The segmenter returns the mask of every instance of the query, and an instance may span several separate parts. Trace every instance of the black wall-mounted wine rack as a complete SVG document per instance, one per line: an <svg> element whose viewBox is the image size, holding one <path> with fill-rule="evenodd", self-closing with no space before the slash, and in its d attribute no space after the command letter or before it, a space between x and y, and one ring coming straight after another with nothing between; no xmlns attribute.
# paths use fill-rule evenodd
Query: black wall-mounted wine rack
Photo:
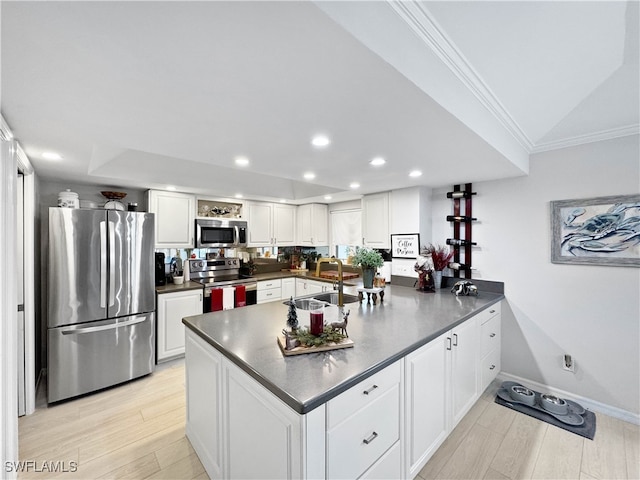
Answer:
<svg viewBox="0 0 640 480"><path fill-rule="evenodd" d="M476 194L472 189L472 184L468 183L463 186L459 185L454 185L453 192L448 192L447 197L453 199L453 215L447 216L447 221L453 222L453 238L447 239L446 243L454 248L453 262L451 262L450 267L453 272L454 277L460 278L462 274L466 278L471 278L472 252L472 247L477 244L472 240L472 223L477 219L473 217L472 206L472 196Z"/></svg>

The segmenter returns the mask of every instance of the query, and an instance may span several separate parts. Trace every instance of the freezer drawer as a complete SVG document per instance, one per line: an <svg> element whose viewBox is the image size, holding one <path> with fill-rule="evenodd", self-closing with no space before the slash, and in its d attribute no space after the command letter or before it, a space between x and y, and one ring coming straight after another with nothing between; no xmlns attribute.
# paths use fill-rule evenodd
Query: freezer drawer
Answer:
<svg viewBox="0 0 640 480"><path fill-rule="evenodd" d="M52 328L48 329L48 399L49 403L55 402L117 384L152 372L155 364L155 323L154 312L101 321L84 323L79 325Z"/></svg>

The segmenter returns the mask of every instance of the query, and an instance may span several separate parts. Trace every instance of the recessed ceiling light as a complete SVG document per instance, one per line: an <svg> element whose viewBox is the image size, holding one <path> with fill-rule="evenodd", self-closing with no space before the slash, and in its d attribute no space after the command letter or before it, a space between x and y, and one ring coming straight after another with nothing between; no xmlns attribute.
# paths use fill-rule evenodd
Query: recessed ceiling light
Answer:
<svg viewBox="0 0 640 480"><path fill-rule="evenodd" d="M280 199L279 202L282 203L286 203L286 199Z"/></svg>
<svg viewBox="0 0 640 480"><path fill-rule="evenodd" d="M380 157L376 157L370 161L370 164L373 166L380 166L385 164L386 162L384 158Z"/></svg>
<svg viewBox="0 0 640 480"><path fill-rule="evenodd" d="M350 184L350 188L355 189L359 188L360 186L361 185L357 182L353 182Z"/></svg>
<svg viewBox="0 0 640 480"><path fill-rule="evenodd" d="M305 179L310 180L314 179L316 175L312 172L307 172L303 175Z"/></svg>
<svg viewBox="0 0 640 480"><path fill-rule="evenodd" d="M166 189L170 191L175 191L176 189L176 187L174 186L170 186L172 185L166 187Z"/></svg>
<svg viewBox="0 0 640 480"><path fill-rule="evenodd" d="M243 198L243 195L239 193L237 193L236 195L235 193L235 198Z"/></svg>
<svg viewBox="0 0 640 480"><path fill-rule="evenodd" d="M332 196L331 195L328 195L324 196L324 199L327 200L331 200L332 198Z"/></svg>
<svg viewBox="0 0 640 480"><path fill-rule="evenodd" d="M239 156L235 158L235 164L239 166L245 166L249 165L249 160L247 157L241 156Z"/></svg>
<svg viewBox="0 0 640 480"><path fill-rule="evenodd" d="M411 177L418 177L422 175L422 172L418 170L414 170L409 173L410 178Z"/></svg>
<svg viewBox="0 0 640 480"><path fill-rule="evenodd" d="M313 146L318 147L325 147L329 145L330 144L330 140L327 136L323 135L317 135L313 137L311 142Z"/></svg>
<svg viewBox="0 0 640 480"><path fill-rule="evenodd" d="M62 158L62 156L60 154L53 152L46 151L48 152L43 152L42 155L43 158L49 160L61 160Z"/></svg>

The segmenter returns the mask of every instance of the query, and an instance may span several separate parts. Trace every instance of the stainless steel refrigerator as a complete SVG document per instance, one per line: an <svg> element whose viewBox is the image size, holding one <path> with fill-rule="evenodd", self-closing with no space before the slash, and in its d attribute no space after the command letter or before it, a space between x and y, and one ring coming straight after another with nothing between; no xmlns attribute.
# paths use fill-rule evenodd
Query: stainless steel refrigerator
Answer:
<svg viewBox="0 0 640 480"><path fill-rule="evenodd" d="M48 298L48 401L51 403L100 389L151 373L155 364L154 214L112 210L49 208Z"/></svg>

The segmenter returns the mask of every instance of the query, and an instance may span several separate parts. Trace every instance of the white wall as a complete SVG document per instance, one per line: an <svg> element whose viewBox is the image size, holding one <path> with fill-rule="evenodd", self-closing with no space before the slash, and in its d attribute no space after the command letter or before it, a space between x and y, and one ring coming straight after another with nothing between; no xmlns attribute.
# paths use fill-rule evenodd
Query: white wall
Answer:
<svg viewBox="0 0 640 480"><path fill-rule="evenodd" d="M505 281L505 293L508 305L503 320L502 367L505 372L633 413L640 414L640 268L551 264L550 259L550 201L622 194L638 194L640 190L640 152L638 135L532 155L529 176L512 179L474 184L473 212L478 221L473 228L473 239L479 243L473 254L474 278ZM439 190L433 194L434 238L445 239L453 231L444 218L451 210L452 201L444 199L446 190ZM561 356L565 353L571 354L576 362L576 374L561 370Z"/></svg>

